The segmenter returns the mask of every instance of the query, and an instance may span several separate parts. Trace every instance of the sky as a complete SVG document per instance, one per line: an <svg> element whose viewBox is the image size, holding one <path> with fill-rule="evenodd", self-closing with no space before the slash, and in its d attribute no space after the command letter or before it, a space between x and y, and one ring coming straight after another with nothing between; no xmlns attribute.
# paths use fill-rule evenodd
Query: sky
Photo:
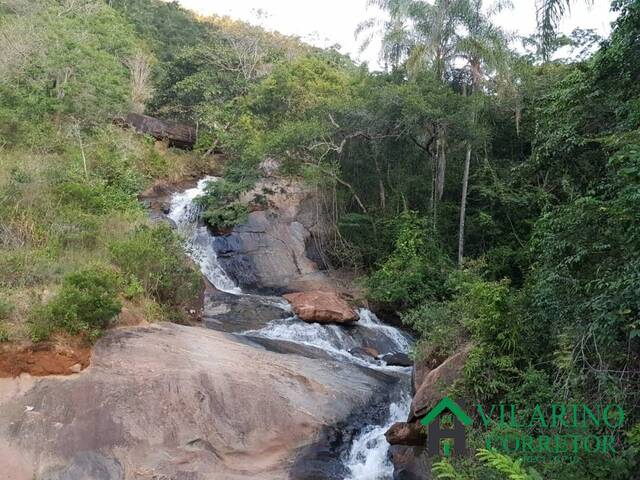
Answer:
<svg viewBox="0 0 640 480"><path fill-rule="evenodd" d="M368 62L374 69L378 63L379 43L373 42L366 51L360 52L361 39L356 39L354 33L359 23L366 19L380 15L379 11L367 6L368 0L179 0L180 4L203 15L212 14L223 15L261 25L269 30L275 30L284 34L297 36L309 43L325 48L339 43L342 52L350 55L355 60ZM609 10L610 0L594 0L592 6L587 6L587 0L578 0L573 2L571 13L563 20L560 29L563 33L569 33L576 27L594 29L604 37L610 33L610 23L616 18ZM513 0L515 8L496 17L496 22L509 32L525 35L533 33L536 28L535 9L536 0Z"/></svg>

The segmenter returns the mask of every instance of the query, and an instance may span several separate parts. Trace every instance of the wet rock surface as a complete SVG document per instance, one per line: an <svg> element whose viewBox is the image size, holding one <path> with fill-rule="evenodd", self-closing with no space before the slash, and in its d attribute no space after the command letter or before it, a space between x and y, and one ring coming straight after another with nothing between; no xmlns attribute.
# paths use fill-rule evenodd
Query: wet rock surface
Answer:
<svg viewBox="0 0 640 480"><path fill-rule="evenodd" d="M421 359L414 365L412 377L415 392L413 397L407 422L400 422L393 425L385 434L388 441L392 446L390 451L394 468L394 480L421 480L433 478L431 472L431 459L426 453L426 435L418 420L424 416L445 396L447 392L460 377L472 346L470 343L460 347L453 355L436 365L438 361L436 356Z"/></svg>
<svg viewBox="0 0 640 480"><path fill-rule="evenodd" d="M430 480L434 478L431 471L432 460L425 454L425 447L392 445L390 449L391 456L394 467L394 473L393 480Z"/></svg>
<svg viewBox="0 0 640 480"><path fill-rule="evenodd" d="M414 364L413 360L405 353L400 352L396 353L392 353L380 356L382 361L383 360L387 365L391 366L408 367L412 367Z"/></svg>
<svg viewBox="0 0 640 480"><path fill-rule="evenodd" d="M286 292L333 288L327 276L321 272L321 265L308 257L308 245L313 245L313 237L321 234L321 223L315 202L309 200L312 194L302 183L286 181L281 179L270 178L263 180L250 192L246 194L244 199L248 204L258 195L263 195L267 192L268 208L250 213L246 223L235 228L229 234L217 237L214 244L220 264L231 278L244 290L259 293L268 293L281 294Z"/></svg>
<svg viewBox="0 0 640 480"><path fill-rule="evenodd" d="M205 293L203 323L207 328L227 332L240 332L262 328L270 321L287 318L293 315L288 304L281 299L254 295L235 295L209 288Z"/></svg>
<svg viewBox="0 0 640 480"><path fill-rule="evenodd" d="M280 355L244 344L222 333L169 324L111 332L96 345L92 366L76 377L39 379L25 391L15 388L15 394L2 397L0 424L0 459L10 455L15 463L28 466L16 480L29 480L42 473L49 480L86 479L114 480L136 478L133 472L144 472L152 478L187 478L195 480L236 479L286 479L290 460L306 445L310 445L323 429L341 423L354 412L362 410L389 390L390 376L372 375L357 367L336 363L335 367L298 355ZM123 478L118 465L123 467Z"/></svg>

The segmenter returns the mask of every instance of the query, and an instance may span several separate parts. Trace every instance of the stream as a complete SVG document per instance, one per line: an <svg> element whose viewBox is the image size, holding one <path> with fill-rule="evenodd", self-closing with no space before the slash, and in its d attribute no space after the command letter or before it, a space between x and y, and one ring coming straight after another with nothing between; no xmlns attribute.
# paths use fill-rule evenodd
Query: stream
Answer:
<svg viewBox="0 0 640 480"><path fill-rule="evenodd" d="M217 290L238 297L251 297L284 312L281 316L265 322L257 328L239 329L233 333L251 342L260 340L284 345L295 344L299 348L321 353L335 362L348 362L363 368L395 375L400 378L394 391L388 394L388 403L378 407L376 412L366 412L355 415L352 427L336 449L335 454L342 466L343 480L389 480L393 478L393 466L389 458L389 445L383 435L393 423L407 420L411 398L410 386L411 368L389 366L382 360L361 354L362 347L374 345L379 353L409 353L412 339L400 330L384 324L371 312L365 309L359 309L359 320L355 326L347 327L332 325L311 324L301 321L293 314L287 302L279 297L259 296L243 292L226 273L219 263L214 245L215 238L200 220L200 209L193 200L203 194L207 183L217 181L216 177L205 177L199 181L196 187L172 195L169 217L184 238L188 253L197 264L201 271ZM208 324L209 329L217 327Z"/></svg>

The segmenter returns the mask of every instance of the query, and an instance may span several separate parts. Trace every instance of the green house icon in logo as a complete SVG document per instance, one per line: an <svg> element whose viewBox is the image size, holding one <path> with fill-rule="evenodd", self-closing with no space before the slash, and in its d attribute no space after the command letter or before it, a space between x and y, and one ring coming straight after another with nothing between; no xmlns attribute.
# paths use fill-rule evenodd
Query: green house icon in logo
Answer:
<svg viewBox="0 0 640 480"><path fill-rule="evenodd" d="M465 427L469 426L474 422L457 403L445 396L421 421L421 425L428 427L428 433L427 450L429 455L436 456L440 454L440 448L441 440L445 439L449 439L453 440L455 456L461 456L466 455L466 442ZM442 429L440 423L440 417L445 413L451 413L453 417L453 428L449 429ZM444 456L448 457L451 453L449 443L445 443L443 449Z"/></svg>

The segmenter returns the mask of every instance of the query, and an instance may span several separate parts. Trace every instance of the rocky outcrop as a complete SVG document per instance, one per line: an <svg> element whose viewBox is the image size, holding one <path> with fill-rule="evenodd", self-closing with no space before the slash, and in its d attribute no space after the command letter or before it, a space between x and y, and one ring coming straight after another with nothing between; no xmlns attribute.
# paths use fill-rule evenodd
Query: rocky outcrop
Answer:
<svg viewBox="0 0 640 480"><path fill-rule="evenodd" d="M391 459L394 466L394 480L430 480L434 478L432 474L432 459L425 454L425 447L394 445L390 447Z"/></svg>
<svg viewBox="0 0 640 480"><path fill-rule="evenodd" d="M115 123L124 127L132 127L136 132L149 135L158 140L166 141L172 146L185 149L192 149L197 139L196 130L195 126L179 123L174 121L164 120L148 116L135 113L130 113L124 118L119 118L114 120Z"/></svg>
<svg viewBox="0 0 640 480"><path fill-rule="evenodd" d="M318 291L311 291L309 292L301 292L284 295L284 298L291 303L293 310L301 320L311 323L326 323L345 324L352 323L358 320L358 315L336 292Z"/></svg>
<svg viewBox="0 0 640 480"><path fill-rule="evenodd" d="M409 417L407 423L395 423L386 433L386 437L391 446L391 457L394 468L394 480L423 480L432 478L431 469L432 460L426 453L426 434L418 421L447 394L447 390L461 377L464 366L472 346L468 344L461 347L456 353L436 366L437 356L431 355L427 358L422 358L414 365L413 374L413 379L416 390L411 406Z"/></svg>
<svg viewBox="0 0 640 480"><path fill-rule="evenodd" d="M403 353L392 353L384 355L379 358L384 361L387 365L391 366L408 367L412 367L414 364L413 360L407 354Z"/></svg>
<svg viewBox="0 0 640 480"><path fill-rule="evenodd" d="M446 390L452 386L460 377L471 347L471 345L466 345L453 355L446 360L439 366L428 373L417 390L412 402L411 408L410 419L422 417L442 399L446 394Z"/></svg>
<svg viewBox="0 0 640 480"><path fill-rule="evenodd" d="M215 247L220 264L231 278L245 291L279 294L296 291L329 290L336 288L321 269L320 259L309 253L317 239L322 235L322 227L317 209L317 202L313 201L313 193L300 182L271 178L267 178L260 181L252 191L244 195L241 201L247 204L261 203L264 207L250 213L246 222L234 228L232 232L215 238Z"/></svg>
<svg viewBox="0 0 640 480"><path fill-rule="evenodd" d="M418 423L408 423L400 422L391 426L385 434L385 437L390 445L422 446L426 444L427 437L424 428Z"/></svg>
<svg viewBox="0 0 640 480"><path fill-rule="evenodd" d="M344 363L334 367L296 355L279 355L238 341L226 334L205 329L166 324L112 331L96 344L91 367L72 377L53 377L35 380L28 377L0 380L0 458L7 460L11 480L31 480L35 478L50 480L124 480L145 478L195 480L287 479L291 460L300 449L312 444L319 431L329 425L335 425L373 401L375 396L389 390L389 377Z"/></svg>

